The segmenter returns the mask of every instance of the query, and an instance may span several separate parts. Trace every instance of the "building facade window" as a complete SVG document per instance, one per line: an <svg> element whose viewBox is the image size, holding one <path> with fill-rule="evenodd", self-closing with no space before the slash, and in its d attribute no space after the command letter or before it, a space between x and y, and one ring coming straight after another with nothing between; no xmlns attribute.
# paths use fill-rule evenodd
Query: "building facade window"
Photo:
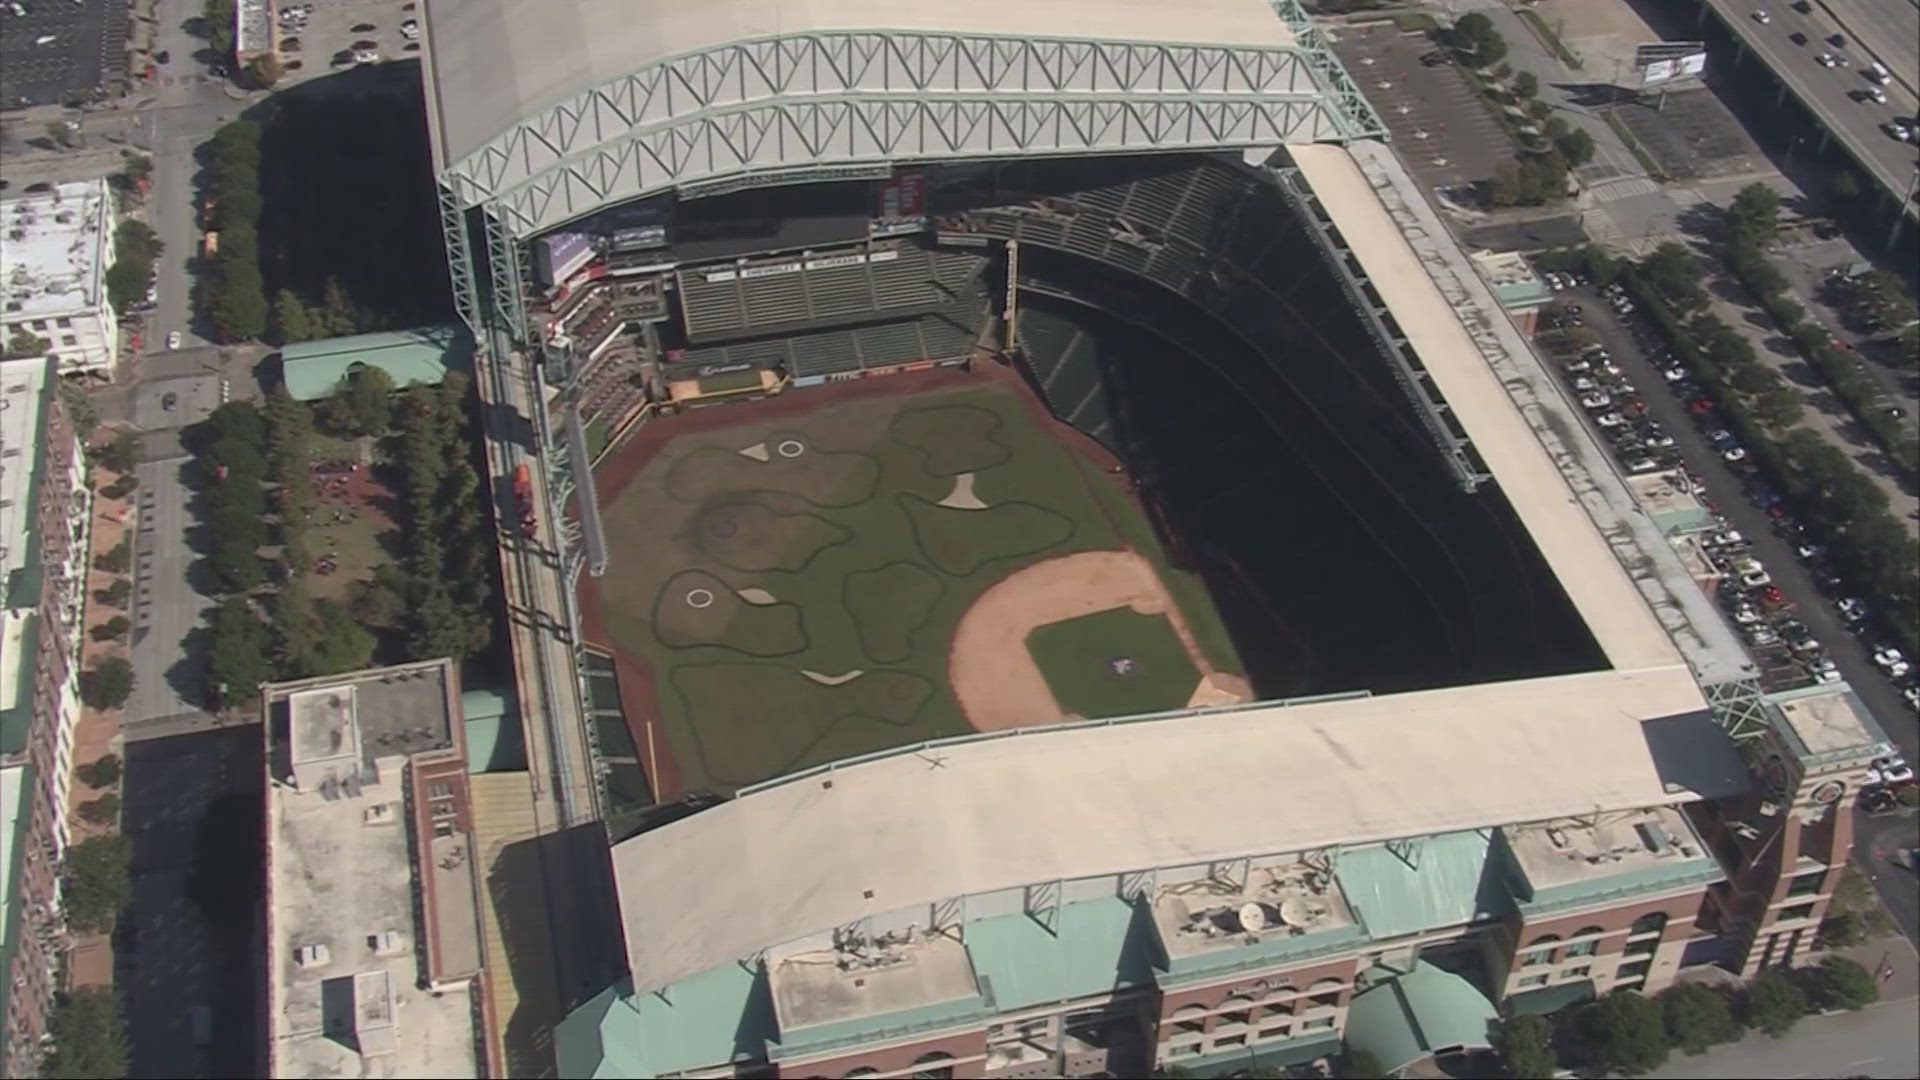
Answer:
<svg viewBox="0 0 1920 1080"><path fill-rule="evenodd" d="M1781 909L1778 917L1780 921L1791 921L1810 918L1816 906L1815 901L1794 905Z"/></svg>
<svg viewBox="0 0 1920 1080"><path fill-rule="evenodd" d="M1324 1030L1332 1028L1335 1022L1333 1017L1319 1017L1304 1021L1301 1025L1301 1031L1307 1031Z"/></svg>
<svg viewBox="0 0 1920 1080"><path fill-rule="evenodd" d="M1795 897L1818 894L1825 880L1826 872L1822 870L1800 875L1793 879L1786 895Z"/></svg>
<svg viewBox="0 0 1920 1080"><path fill-rule="evenodd" d="M1259 1038L1264 1039L1281 1039L1287 1037L1292 1026L1288 1023L1277 1023L1264 1026L1259 1029Z"/></svg>
<svg viewBox="0 0 1920 1080"><path fill-rule="evenodd" d="M1252 1021L1254 1004L1250 999L1239 997L1228 998L1222 1005L1223 1011L1219 1014L1218 1022L1222 1024L1247 1024Z"/></svg>
<svg viewBox="0 0 1920 1080"><path fill-rule="evenodd" d="M1565 969L1562 974L1564 978L1573 979L1584 978L1589 977L1591 969L1587 964Z"/></svg>
<svg viewBox="0 0 1920 1080"><path fill-rule="evenodd" d="M1629 929L1629 936L1634 937L1646 934L1656 934L1662 933L1669 917L1665 912L1656 911L1644 914L1635 920Z"/></svg>
<svg viewBox="0 0 1920 1080"><path fill-rule="evenodd" d="M1544 974L1522 976L1517 985L1523 989L1544 986L1548 981L1548 975Z"/></svg>
<svg viewBox="0 0 1920 1080"><path fill-rule="evenodd" d="M1219 1037L1214 1040L1215 1049L1239 1047L1246 1044L1246 1034L1234 1034Z"/></svg>
<svg viewBox="0 0 1920 1080"><path fill-rule="evenodd" d="M954 1076L953 1056L942 1052L935 1052L924 1055L915 1061L911 1075L914 1080L949 1080Z"/></svg>

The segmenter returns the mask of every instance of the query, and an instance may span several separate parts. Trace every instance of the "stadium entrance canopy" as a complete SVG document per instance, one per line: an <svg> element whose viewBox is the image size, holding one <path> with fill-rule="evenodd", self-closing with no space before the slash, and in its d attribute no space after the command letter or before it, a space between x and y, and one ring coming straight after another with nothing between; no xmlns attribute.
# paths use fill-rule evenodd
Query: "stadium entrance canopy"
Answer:
<svg viewBox="0 0 1920 1080"><path fill-rule="evenodd" d="M521 240L600 209L665 190L873 175L900 162L1225 149L1383 137L1384 127L1293 0L657 0L641 6L619 0L462 0L426 6L424 55L429 124L444 206L451 213L485 205L503 233Z"/></svg>

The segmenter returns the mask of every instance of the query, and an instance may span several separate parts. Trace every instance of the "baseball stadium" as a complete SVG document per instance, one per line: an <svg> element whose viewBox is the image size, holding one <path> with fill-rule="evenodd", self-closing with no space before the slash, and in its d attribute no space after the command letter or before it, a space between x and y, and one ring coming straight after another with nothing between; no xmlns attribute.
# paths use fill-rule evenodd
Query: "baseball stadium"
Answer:
<svg viewBox="0 0 1920 1080"><path fill-rule="evenodd" d="M1389 1068L1484 1048L1496 1008L1542 988L1519 955L1535 929L1622 939L1553 990L1664 986L1683 962L1756 953L1765 918L1712 938L1694 924L1708 895L1753 904L1716 866L1695 811L1747 789L1728 730L1758 739L1787 724L1664 542L1645 532L1579 421L1538 394L1545 377L1389 150L1378 117L1294 0L660 0L470 1L426 6L423 72L454 293L475 339L502 548L528 762L553 829L605 822L625 940L626 978L576 1006L554 1035L562 1075L969 1076L1143 1075L1158 1061L1211 1071L1369 1051ZM1629 820L1651 841L1631 857L1612 837ZM1675 928L1643 950L1648 911Z"/></svg>

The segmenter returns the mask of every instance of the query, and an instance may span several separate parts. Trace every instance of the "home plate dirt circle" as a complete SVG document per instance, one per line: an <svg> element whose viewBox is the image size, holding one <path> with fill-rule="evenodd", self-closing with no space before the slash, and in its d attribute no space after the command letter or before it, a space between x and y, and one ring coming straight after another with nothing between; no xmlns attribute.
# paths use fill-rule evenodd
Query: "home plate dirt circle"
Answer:
<svg viewBox="0 0 1920 1080"><path fill-rule="evenodd" d="M1146 615L1164 615L1172 625L1201 676L1190 706L1215 705L1253 700L1249 684L1241 677L1214 670L1197 646L1188 623L1148 560L1131 550L1082 552L1041 561L1015 571L983 592L962 616L949 649L949 684L970 725L981 731L1049 724L1072 718L1061 709L1026 646L1027 634L1038 627L1124 606Z"/></svg>

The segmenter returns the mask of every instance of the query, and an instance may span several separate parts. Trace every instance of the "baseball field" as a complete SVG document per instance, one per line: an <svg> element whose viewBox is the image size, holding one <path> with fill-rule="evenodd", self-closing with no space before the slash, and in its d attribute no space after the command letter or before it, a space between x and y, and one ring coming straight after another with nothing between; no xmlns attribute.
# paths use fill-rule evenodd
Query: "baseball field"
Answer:
<svg viewBox="0 0 1920 1080"><path fill-rule="evenodd" d="M1250 699L1228 634L1197 578L1169 568L1144 514L1116 473L1005 381L977 377L928 382L939 389L853 396L813 390L656 420L618 486L601 481L611 568L591 586L589 634L645 675L645 699L627 710L660 792L726 791L814 764L922 740L985 730Z"/></svg>

